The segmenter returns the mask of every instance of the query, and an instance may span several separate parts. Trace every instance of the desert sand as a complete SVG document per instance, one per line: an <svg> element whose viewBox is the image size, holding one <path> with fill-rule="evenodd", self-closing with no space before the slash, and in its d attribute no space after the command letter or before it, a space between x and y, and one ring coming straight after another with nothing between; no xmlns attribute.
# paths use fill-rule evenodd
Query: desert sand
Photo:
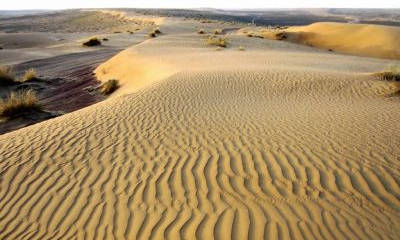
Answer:
<svg viewBox="0 0 400 240"><path fill-rule="evenodd" d="M71 113L0 136L0 239L383 239L400 239L400 148L400 100L395 84L377 79L371 73L379 71L390 63L400 63L394 60L346 55L288 42L246 37L236 30L227 33L228 47L219 50L206 44L207 35L195 34L202 24L190 20L164 19L160 28L164 34L154 39L147 39L119 53L98 67L94 72L101 82L116 77L122 86L106 100Z"/></svg>
<svg viewBox="0 0 400 240"><path fill-rule="evenodd" d="M276 34L284 34L287 41L304 44L322 49L355 55L391 59L400 59L400 27L366 24L335 23L333 22L319 22L307 26L291 27L283 30L256 28L243 28L241 32L249 33L248 32L271 39L277 39Z"/></svg>

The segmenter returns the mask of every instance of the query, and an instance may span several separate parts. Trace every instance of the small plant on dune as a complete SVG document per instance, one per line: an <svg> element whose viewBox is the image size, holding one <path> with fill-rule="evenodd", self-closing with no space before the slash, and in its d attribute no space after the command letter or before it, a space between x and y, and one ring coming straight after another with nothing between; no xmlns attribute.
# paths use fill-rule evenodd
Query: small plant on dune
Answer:
<svg viewBox="0 0 400 240"><path fill-rule="evenodd" d="M284 32L280 32L275 34L275 39L280 41L286 39L287 38L287 34Z"/></svg>
<svg viewBox="0 0 400 240"><path fill-rule="evenodd" d="M158 28L157 27L154 31L155 34L161 34L162 33L160 29Z"/></svg>
<svg viewBox="0 0 400 240"><path fill-rule="evenodd" d="M156 37L156 33L153 31L154 32L151 32L147 35L151 38L155 38Z"/></svg>
<svg viewBox="0 0 400 240"><path fill-rule="evenodd" d="M385 80L392 81L399 81L400 83L400 64L398 65L390 65L384 68L383 71L376 74L379 77Z"/></svg>
<svg viewBox="0 0 400 240"><path fill-rule="evenodd" d="M222 34L222 30L220 29L216 29L212 32L216 35L221 35Z"/></svg>
<svg viewBox="0 0 400 240"><path fill-rule="evenodd" d="M208 45L216 46L225 48L226 47L227 47L228 42L226 38L222 37L210 36L208 39Z"/></svg>
<svg viewBox="0 0 400 240"><path fill-rule="evenodd" d="M37 71L35 69L31 68L27 70L24 75L22 79L22 82L25 82L38 79L37 75Z"/></svg>
<svg viewBox="0 0 400 240"><path fill-rule="evenodd" d="M101 85L100 88L100 92L107 95L112 93L119 88L119 85L118 80L114 79L111 79Z"/></svg>
<svg viewBox="0 0 400 240"><path fill-rule="evenodd" d="M248 33L247 36L248 37L253 37L253 34L252 33Z"/></svg>
<svg viewBox="0 0 400 240"><path fill-rule="evenodd" d="M10 118L17 117L31 110L41 110L42 107L37 96L36 92L31 89L27 90L22 90L15 92L11 92L9 96L5 100L0 100L0 116Z"/></svg>
<svg viewBox="0 0 400 240"><path fill-rule="evenodd" d="M0 84L11 84L15 83L15 76L12 67L8 66L0 66Z"/></svg>
<svg viewBox="0 0 400 240"><path fill-rule="evenodd" d="M99 38L95 37L92 38L82 44L84 46L90 47L94 46L98 46L101 45L101 42Z"/></svg>
<svg viewBox="0 0 400 240"><path fill-rule="evenodd" d="M205 33L203 29L201 29L196 33L199 34L204 34Z"/></svg>
<svg viewBox="0 0 400 240"><path fill-rule="evenodd" d="M106 38L101 39L104 41L108 41L110 39Z"/></svg>

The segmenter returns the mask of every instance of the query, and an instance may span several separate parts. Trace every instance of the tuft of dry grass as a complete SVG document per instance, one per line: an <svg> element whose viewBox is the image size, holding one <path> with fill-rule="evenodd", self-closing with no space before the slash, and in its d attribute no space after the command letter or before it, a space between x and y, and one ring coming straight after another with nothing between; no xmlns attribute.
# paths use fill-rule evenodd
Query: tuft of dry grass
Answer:
<svg viewBox="0 0 400 240"><path fill-rule="evenodd" d="M221 47L226 48L228 44L228 43L227 39L223 37L211 36L208 39L208 45Z"/></svg>
<svg viewBox="0 0 400 240"><path fill-rule="evenodd" d="M0 66L0 84L13 84L15 81L15 77L14 72L12 67L8 66Z"/></svg>
<svg viewBox="0 0 400 240"><path fill-rule="evenodd" d="M84 46L90 47L94 46L98 46L101 45L101 40L99 38L95 37L92 38L82 44Z"/></svg>
<svg viewBox="0 0 400 240"><path fill-rule="evenodd" d="M25 82L33 80L38 79L37 75L37 71L35 69L31 68L27 70L24 75L22 79L22 82Z"/></svg>
<svg viewBox="0 0 400 240"><path fill-rule="evenodd" d="M31 89L27 90L22 90L15 92L11 92L9 96L5 99L0 101L0 116L3 117L11 118L19 116L31 110L40 110L42 107L37 96L36 92Z"/></svg>
<svg viewBox="0 0 400 240"><path fill-rule="evenodd" d="M216 29L212 32L216 35L221 35L222 34L222 30L220 29Z"/></svg>
<svg viewBox="0 0 400 240"><path fill-rule="evenodd" d="M107 95L112 93L119 88L119 85L118 80L114 79L111 79L101 85L100 88L100 92Z"/></svg>
<svg viewBox="0 0 400 240"><path fill-rule="evenodd" d="M400 64L395 65L395 63L384 68L382 72L376 73L376 76L388 81L399 81L400 83Z"/></svg>
<svg viewBox="0 0 400 240"><path fill-rule="evenodd" d="M197 33L198 34L205 34L205 33L204 29L199 29Z"/></svg>

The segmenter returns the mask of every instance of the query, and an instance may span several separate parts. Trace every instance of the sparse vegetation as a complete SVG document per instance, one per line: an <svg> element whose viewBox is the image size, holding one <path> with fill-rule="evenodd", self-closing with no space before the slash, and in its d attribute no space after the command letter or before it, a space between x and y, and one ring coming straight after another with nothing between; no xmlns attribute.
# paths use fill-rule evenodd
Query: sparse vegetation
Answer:
<svg viewBox="0 0 400 240"><path fill-rule="evenodd" d="M94 46L98 46L102 44L101 43L100 39L96 38L98 37L94 37L90 39L82 44L84 46L90 47Z"/></svg>
<svg viewBox="0 0 400 240"><path fill-rule="evenodd" d="M199 29L197 33L198 34L204 34L205 33L203 29Z"/></svg>
<svg viewBox="0 0 400 240"><path fill-rule="evenodd" d="M376 75L381 78L385 80L392 81L396 81L400 82L400 65L390 65L386 67L385 67L382 72L377 73Z"/></svg>
<svg viewBox="0 0 400 240"><path fill-rule="evenodd" d="M111 79L101 85L100 88L100 92L107 95L112 93L119 88L119 85L118 80L114 79Z"/></svg>
<svg viewBox="0 0 400 240"><path fill-rule="evenodd" d="M155 38L156 37L156 33L152 32L151 32L147 35L151 38Z"/></svg>
<svg viewBox="0 0 400 240"><path fill-rule="evenodd" d="M37 71L35 69L31 68L27 70L24 75L22 79L22 82L25 82L33 80L38 79L37 75Z"/></svg>
<svg viewBox="0 0 400 240"><path fill-rule="evenodd" d="M216 35L221 35L222 34L222 30L220 29L216 29L212 32Z"/></svg>
<svg viewBox="0 0 400 240"><path fill-rule="evenodd" d="M208 45L216 46L225 48L226 47L227 47L228 42L226 38L223 37L211 36L208 39Z"/></svg>
<svg viewBox="0 0 400 240"><path fill-rule="evenodd" d="M108 41L110 39L106 38L101 39L104 41Z"/></svg>
<svg viewBox="0 0 400 240"><path fill-rule="evenodd" d="M24 113L31 110L40 110L42 107L37 96L36 92L31 89L27 90L22 90L15 92L11 92L9 96L5 99L0 101L0 116L2 117L11 118L19 116Z"/></svg>
<svg viewBox="0 0 400 240"><path fill-rule="evenodd" d="M287 34L284 32L280 32L276 34L275 35L276 40L283 40L287 38Z"/></svg>
<svg viewBox="0 0 400 240"><path fill-rule="evenodd" d="M2 50L4 48L2 44L0 44L0 50Z"/></svg>
<svg viewBox="0 0 400 240"><path fill-rule="evenodd" d="M8 66L0 66L0 84L13 84L15 81L15 76L12 67Z"/></svg>
<svg viewBox="0 0 400 240"><path fill-rule="evenodd" d="M154 33L157 34L161 34L162 33L159 28L158 28L154 30Z"/></svg>

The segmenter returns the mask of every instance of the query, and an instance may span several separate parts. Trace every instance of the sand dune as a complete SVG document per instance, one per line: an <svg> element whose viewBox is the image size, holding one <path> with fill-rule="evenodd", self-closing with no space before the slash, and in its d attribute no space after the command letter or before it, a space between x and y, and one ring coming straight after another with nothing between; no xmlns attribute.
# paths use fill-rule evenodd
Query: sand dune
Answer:
<svg viewBox="0 0 400 240"><path fill-rule="evenodd" d="M123 85L110 99L67 115L0 136L0 239L370 239L399 239L400 173L399 150L400 106L395 86L378 80L367 73L379 70L387 64L387 60L341 55L290 43L231 35L229 48L220 52L205 44L205 37L194 34L169 35L146 41L122 52L98 68L95 73L102 80L118 78ZM238 51L237 46L244 46L245 51Z"/></svg>
<svg viewBox="0 0 400 240"><path fill-rule="evenodd" d="M400 31L400 27L387 26L367 24L327 23L322 22L300 27L291 27L285 30L273 31L259 29L257 30L261 35L271 39L277 38L274 35L279 32L283 32L287 33L288 40L294 42L300 43L319 48L329 50L333 50L338 52L364 56L394 59L400 59Z"/></svg>

